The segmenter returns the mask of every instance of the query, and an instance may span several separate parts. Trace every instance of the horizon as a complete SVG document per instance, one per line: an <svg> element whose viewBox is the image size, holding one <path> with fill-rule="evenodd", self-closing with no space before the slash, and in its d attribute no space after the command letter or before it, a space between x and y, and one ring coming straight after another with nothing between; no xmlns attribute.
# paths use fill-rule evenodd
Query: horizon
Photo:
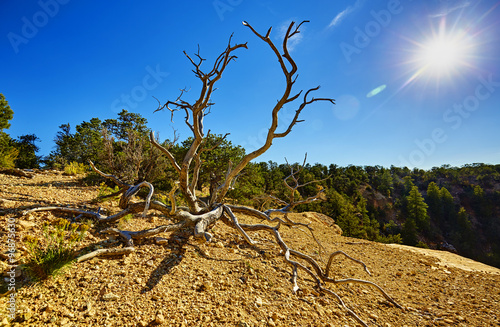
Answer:
<svg viewBox="0 0 500 327"><path fill-rule="evenodd" d="M194 5L190 2L168 3L161 2L79 3L66 0L42 0L30 3L7 2L0 5L5 16L0 25L3 32L0 48L3 57L0 90L15 113L10 128L4 131L13 138L28 134L39 136L40 155L48 155L55 145L53 141L60 125L69 123L74 134L76 125L95 117L101 119L115 118L122 108L148 119L147 126L159 134L162 140L172 137L172 128L178 130L182 141L191 135L180 113L170 123L170 113L165 111L154 113L159 101L175 100L183 88L188 88L187 101L199 90L199 81L193 76L191 64L182 52L193 55L199 48L206 70L225 48L233 32L232 44L248 42L248 49L240 49L219 82L211 114L206 117L206 129L215 134L230 133L228 140L250 152L261 144L270 120L270 111L282 91L284 77L269 47L240 23L247 20L259 33L265 33L272 25L271 39L279 48L285 29L291 21L309 20L288 46L299 68L295 92L322 85L312 95L316 97L332 97L337 104L315 103L304 110L300 118L306 120L296 125L285 139L275 140L274 145L254 162L302 162L306 153L310 165L406 167L428 170L446 165L457 168L478 163L495 165L500 163L500 112L497 107L500 102L500 41L498 14L500 1L429 1L424 3L407 0L371 3L367 1L318 1L314 6L298 1L279 3L218 0ZM289 122L300 101L284 108L280 117L282 125Z"/></svg>

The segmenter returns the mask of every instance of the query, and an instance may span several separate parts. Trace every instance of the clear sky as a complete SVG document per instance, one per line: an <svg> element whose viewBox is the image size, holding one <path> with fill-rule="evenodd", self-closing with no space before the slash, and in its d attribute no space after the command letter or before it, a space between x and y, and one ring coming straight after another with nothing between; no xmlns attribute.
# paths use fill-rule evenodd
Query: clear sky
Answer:
<svg viewBox="0 0 500 327"><path fill-rule="evenodd" d="M270 150L256 161L300 162L307 151L310 164L406 166L426 169L447 164L454 166L478 162L500 164L500 2L475 0L357 0L275 1L265 0L155 1L89 1L61 0L15 1L0 1L0 89L15 113L8 132L13 138L34 132L40 139L41 154L48 154L54 147L53 140L61 124L70 123L73 133L75 126L94 117L102 119L115 118L122 108L147 118L149 127L160 134L160 139L171 138L173 128L178 130L181 140L191 136L180 113L171 124L169 112L154 112L158 105L154 97L162 101L175 100L181 88L190 88L187 100L197 94L200 84L191 71L191 65L182 52L195 53L198 45L208 67L227 44L230 34L234 33L233 42L248 43L248 48L237 51L238 59L229 66L214 95L212 113L206 117L205 127L218 134L230 133L229 140L251 151L261 145L270 121L270 110L282 94L284 79L276 59L268 47L240 23L245 20L263 34L272 26L271 39L281 45L284 28L292 21L310 20L290 42L291 52L299 67L296 91L322 85L314 96L335 98L337 104L317 103L308 107L301 117L306 120L297 125L286 139L276 139ZM291 104L284 109L281 122L287 124L297 105Z"/></svg>

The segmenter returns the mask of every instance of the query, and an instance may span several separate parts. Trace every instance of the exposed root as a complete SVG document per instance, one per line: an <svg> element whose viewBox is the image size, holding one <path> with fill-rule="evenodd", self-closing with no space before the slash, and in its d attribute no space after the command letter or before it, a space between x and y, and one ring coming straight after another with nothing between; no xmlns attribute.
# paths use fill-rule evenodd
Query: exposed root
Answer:
<svg viewBox="0 0 500 327"><path fill-rule="evenodd" d="M96 257L104 256L108 256L123 255L131 253L135 251L135 247L127 247L123 248L119 248L99 249L84 255L78 257L76 261L79 263L93 258Z"/></svg>

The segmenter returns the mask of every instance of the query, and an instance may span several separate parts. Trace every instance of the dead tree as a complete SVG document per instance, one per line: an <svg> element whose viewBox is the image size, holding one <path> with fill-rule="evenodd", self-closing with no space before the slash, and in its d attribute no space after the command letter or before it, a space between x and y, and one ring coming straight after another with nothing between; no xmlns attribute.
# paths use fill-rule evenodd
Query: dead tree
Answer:
<svg viewBox="0 0 500 327"><path fill-rule="evenodd" d="M269 233L281 249L285 261L290 265L294 292L299 291L298 280L300 270L311 277L316 283L317 290L323 294L333 295L346 310L361 324L367 326L353 311L348 308L337 294L327 287L327 283L340 284L352 283L366 285L376 289L392 304L401 308L381 287L369 281L350 278L344 279L336 279L329 276L334 257L341 255L364 267L365 271L370 274L365 264L341 251L333 252L322 265L312 257L289 247L280 234L280 229L282 225L299 228L306 227L314 235L309 225L295 222L288 218L287 214L297 205L319 200L324 190L320 189L316 195L302 200L295 199L295 191L306 184L301 184L298 180L299 171L291 169L291 173L284 181L291 194L287 201L276 199L282 208L260 211L249 207L229 205L224 202L227 192L234 186L238 176L250 161L265 153L270 147L274 139L286 137L297 123L301 122L299 116L307 106L316 102L335 102L330 98L313 98L312 93L318 90L320 86L308 89L302 96L302 91L294 93L293 87L297 78L297 66L288 49L288 41L300 32L299 29L305 21L299 24L290 23L283 40L281 53L270 38L271 28L263 35L258 32L247 22L242 22L255 35L268 45L278 60L286 82L282 93L271 111L271 122L263 146L247 154L237 163L229 163L224 179L212 188L210 196L203 202L197 194L196 187L202 164L201 153L215 149L207 147L204 141L210 132L204 133L204 119L214 104L211 99L217 83L230 63L237 57L234 53L241 48L248 48L246 43L232 45L232 35L226 48L216 59L208 71L201 70L205 59L201 57L199 50L193 57L183 52L193 66L193 72L201 83L199 94L194 102L184 101L183 96L186 91L182 90L177 99L159 105L155 111L166 110L170 111L172 119L176 111L185 113L185 122L193 134L193 140L182 161L177 161L172 153L157 141L152 131L150 135L150 142L167 157L179 177L169 195L170 206L151 200L155 187L146 181L133 185L126 184L113 175L108 175L98 169L91 163L92 168L102 176L112 180L119 186L121 197L119 204L122 211L114 215L106 216L99 213L79 209L52 207L45 207L28 210L24 214L45 210L56 210L88 216L105 223L112 223L128 214L142 212L144 216L149 209L157 210L174 221L174 223L140 231L126 231L111 226L102 232L124 240L124 248L101 249L78 258L79 262L96 256L113 255L134 251L134 241L162 233L188 228L192 229L192 236L202 242L210 242L212 238L211 227L219 220L233 228L250 244L256 244L249 232L264 231ZM278 126L278 116L285 105L290 105L298 101L294 117L287 126ZM245 214L254 216L270 223L250 225L239 222L238 214ZM144 201L134 202L130 200L144 187L149 189L149 194ZM176 191L181 193L186 203L186 207L179 206L176 197ZM284 214L283 218L270 216L276 211Z"/></svg>

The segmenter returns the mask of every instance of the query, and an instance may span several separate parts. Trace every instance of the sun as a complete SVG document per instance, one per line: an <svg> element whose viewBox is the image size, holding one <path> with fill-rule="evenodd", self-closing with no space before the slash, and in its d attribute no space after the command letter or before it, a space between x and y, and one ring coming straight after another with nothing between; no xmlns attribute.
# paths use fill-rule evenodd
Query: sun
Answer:
<svg viewBox="0 0 500 327"><path fill-rule="evenodd" d="M421 45L416 54L416 60L421 69L425 70L426 73L439 76L448 75L455 73L468 65L467 59L471 50L471 46L464 32L458 31L453 34L444 32L434 36Z"/></svg>
<svg viewBox="0 0 500 327"><path fill-rule="evenodd" d="M447 83L452 82L455 78L466 74L469 69L474 68L473 60L475 44L467 28L457 28L457 23L451 28L446 27L446 22L443 18L437 29L431 29L430 33L419 40L410 40L412 46L410 52L411 54L406 63L410 65L411 76L403 85L403 87L418 80L422 79L427 84L435 81L436 86Z"/></svg>
<svg viewBox="0 0 500 327"><path fill-rule="evenodd" d="M465 56L467 49L466 44L460 38L444 35L431 40L423 46L419 54L422 65L427 69L438 74L443 74L455 69L459 69L461 65L465 64Z"/></svg>

